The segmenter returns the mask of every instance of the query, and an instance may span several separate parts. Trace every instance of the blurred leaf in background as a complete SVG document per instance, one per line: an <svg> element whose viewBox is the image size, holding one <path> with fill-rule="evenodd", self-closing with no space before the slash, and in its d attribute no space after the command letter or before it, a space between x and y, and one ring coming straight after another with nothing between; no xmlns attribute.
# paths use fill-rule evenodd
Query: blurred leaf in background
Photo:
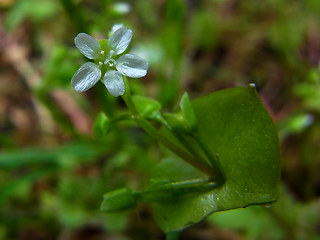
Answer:
<svg viewBox="0 0 320 240"><path fill-rule="evenodd" d="M53 19L60 7L58 1L42 0L32 0L28 1L22 0L16 0L13 7L12 5L11 7L6 15L5 24L8 28L12 30L16 28L24 21L29 20L36 24L45 20Z"/></svg>

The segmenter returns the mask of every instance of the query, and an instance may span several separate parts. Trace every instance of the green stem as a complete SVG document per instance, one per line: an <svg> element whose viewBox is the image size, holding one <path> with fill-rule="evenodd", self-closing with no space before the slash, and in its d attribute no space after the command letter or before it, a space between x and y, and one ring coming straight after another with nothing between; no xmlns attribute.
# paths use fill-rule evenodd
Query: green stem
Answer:
<svg viewBox="0 0 320 240"><path fill-rule="evenodd" d="M209 161L212 166L212 168L216 170L216 172L218 179L223 179L223 175L220 170L221 169L220 167L219 156L214 156L210 150L208 149L207 145L200 140L201 139L198 135L197 128L196 130L192 132L190 136L196 141L203 151L204 153L207 157Z"/></svg>
<svg viewBox="0 0 320 240"><path fill-rule="evenodd" d="M209 178L207 179L194 179L190 180L164 183L162 182L153 184L150 188L143 191L133 193L135 194L134 198L140 202L155 202L159 201L159 202L176 200L177 195L181 196L182 195L194 192L198 192L211 191L215 188L219 186L219 184L211 179Z"/></svg>
<svg viewBox="0 0 320 240"><path fill-rule="evenodd" d="M185 136L179 133L172 128L165 119L161 117L159 120L169 131L173 133L176 137L191 153L194 156L205 164L208 164L208 160L210 162L211 166L211 177L218 181L222 179L222 175L220 171L219 164L216 160L212 155L208 148L207 149L206 145L201 142L198 137L197 138L194 134L190 134L190 136L200 147L207 159L204 158L195 147L195 145L188 140Z"/></svg>
<svg viewBox="0 0 320 240"><path fill-rule="evenodd" d="M111 119L111 123L112 121L113 123L125 120L129 120L132 119L132 115L128 113L124 113L120 114L120 115L116 117Z"/></svg>
<svg viewBox="0 0 320 240"><path fill-rule="evenodd" d="M201 161L191 154L173 142L165 136L156 128L149 122L139 114L132 100L129 87L126 78L124 78L125 86L126 90L124 95L122 97L129 110L132 114L135 121L152 137L157 140L162 144L175 153L187 162L199 170L203 172L209 176L216 174L212 171L212 167L207 162Z"/></svg>
<svg viewBox="0 0 320 240"><path fill-rule="evenodd" d="M178 240L179 238L179 232L170 232L166 234L166 240Z"/></svg>

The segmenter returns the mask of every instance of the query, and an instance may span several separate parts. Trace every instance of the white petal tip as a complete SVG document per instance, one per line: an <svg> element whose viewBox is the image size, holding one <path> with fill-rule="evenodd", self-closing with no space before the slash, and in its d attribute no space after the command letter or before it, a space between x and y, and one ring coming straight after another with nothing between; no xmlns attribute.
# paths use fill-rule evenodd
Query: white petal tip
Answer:
<svg viewBox="0 0 320 240"><path fill-rule="evenodd" d="M74 42L76 46L83 55L90 59L95 59L99 57L101 53L101 47L98 41L89 35L85 33L80 33L74 38Z"/></svg>
<svg viewBox="0 0 320 240"><path fill-rule="evenodd" d="M136 78L144 77L147 73L148 68L148 64L146 60L135 55L131 54L125 54L118 59L116 69L122 74L129 77Z"/></svg>
<svg viewBox="0 0 320 240"><path fill-rule="evenodd" d="M103 82L108 90L112 96L116 97L121 96L125 93L125 87L124 83L123 78L119 72L113 70L111 71L107 71L103 79Z"/></svg>
<svg viewBox="0 0 320 240"><path fill-rule="evenodd" d="M83 92L89 89L95 85L99 80L101 76L101 72L99 68L93 63L89 62L84 64L77 70L77 71L74 75L71 80L71 86L78 92Z"/></svg>

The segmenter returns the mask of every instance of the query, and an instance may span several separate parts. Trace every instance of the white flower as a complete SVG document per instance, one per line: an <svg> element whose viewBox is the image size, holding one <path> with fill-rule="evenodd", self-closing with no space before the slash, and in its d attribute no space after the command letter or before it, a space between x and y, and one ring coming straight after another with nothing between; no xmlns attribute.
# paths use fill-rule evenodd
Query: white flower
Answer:
<svg viewBox="0 0 320 240"><path fill-rule="evenodd" d="M107 54L103 51L98 41L89 35L84 33L79 33L74 40L76 46L84 56L95 61L97 64L90 62L83 64L72 77L71 84L77 92L84 92L92 87L101 79L110 93L115 97L123 95L125 91L125 87L122 75L134 78L142 77L146 75L148 67L148 63L144 59L132 54L123 54L127 48L132 38L132 30L125 27L121 27L112 34L108 41ZM104 76L102 78L103 72Z"/></svg>

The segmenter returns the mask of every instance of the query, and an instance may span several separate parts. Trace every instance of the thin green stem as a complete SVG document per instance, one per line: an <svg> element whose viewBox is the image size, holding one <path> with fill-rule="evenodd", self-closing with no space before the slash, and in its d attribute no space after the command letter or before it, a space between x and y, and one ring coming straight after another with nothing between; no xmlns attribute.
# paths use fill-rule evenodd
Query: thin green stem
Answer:
<svg viewBox="0 0 320 240"><path fill-rule="evenodd" d="M116 117L111 119L111 120L113 123L121 121L128 120L132 119L132 115L128 113L123 113L121 114Z"/></svg>
<svg viewBox="0 0 320 240"><path fill-rule="evenodd" d="M132 100L129 87L126 78L124 78L125 85L126 91L122 97L129 110L132 114L135 121L152 137L157 140L162 144L182 158L184 160L196 168L203 172L209 176L212 176L213 173L212 168L209 163L202 161L195 156L191 154L169 139L164 135L148 121L139 114Z"/></svg>
<svg viewBox="0 0 320 240"><path fill-rule="evenodd" d="M183 181L171 182L164 182L156 183L152 185L148 189L139 192L135 192L135 200L142 202L155 202L159 201L160 202L168 200L170 201L175 200L177 195L181 196L181 195L190 193L195 192L200 192L211 191L219 186L219 184L210 178L206 179L195 179Z"/></svg>
<svg viewBox="0 0 320 240"><path fill-rule="evenodd" d="M166 234L166 240L178 240L179 238L179 232L170 232Z"/></svg>
<svg viewBox="0 0 320 240"><path fill-rule="evenodd" d="M196 142L203 152L207 159L206 159L200 154L198 150L193 143L192 143L183 135L174 130L168 123L164 118L160 118L159 120L169 131L173 133L176 137L191 153L194 156L205 164L208 164L208 160L210 162L211 166L211 177L217 180L221 180L222 179L222 175L220 171L219 165L216 160L217 159L214 159L211 153L206 146L206 145L201 142L200 139L191 133L190 136L193 140L197 141Z"/></svg>
<svg viewBox="0 0 320 240"><path fill-rule="evenodd" d="M220 167L219 156L214 156L210 150L208 148L206 144L202 142L200 137L198 135L197 129L191 133L191 137L196 141L203 151L204 153L207 157L209 161L212 166L212 168L216 170L216 172L218 179L223 179L223 176L220 170L221 169Z"/></svg>

